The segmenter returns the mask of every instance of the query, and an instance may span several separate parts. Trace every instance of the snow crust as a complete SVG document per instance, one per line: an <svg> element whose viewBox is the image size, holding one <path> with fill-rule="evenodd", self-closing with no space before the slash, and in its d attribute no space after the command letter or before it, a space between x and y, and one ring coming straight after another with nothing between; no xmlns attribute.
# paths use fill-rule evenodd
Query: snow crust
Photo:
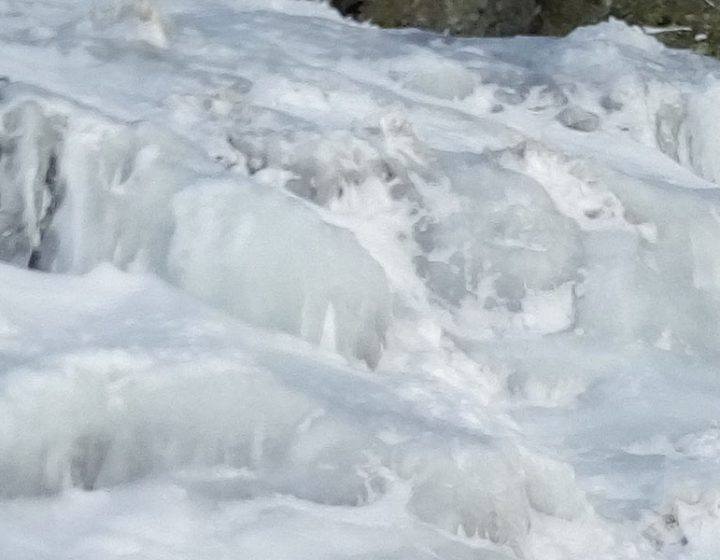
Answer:
<svg viewBox="0 0 720 560"><path fill-rule="evenodd" d="M641 31L616 22L578 30L567 38L457 39L410 30L385 31L343 20L323 3L295 0L150 1L0 0L0 273L0 559L214 558L415 560L420 559L711 559L720 552L719 442L720 244L719 137L720 63L665 48Z"/></svg>

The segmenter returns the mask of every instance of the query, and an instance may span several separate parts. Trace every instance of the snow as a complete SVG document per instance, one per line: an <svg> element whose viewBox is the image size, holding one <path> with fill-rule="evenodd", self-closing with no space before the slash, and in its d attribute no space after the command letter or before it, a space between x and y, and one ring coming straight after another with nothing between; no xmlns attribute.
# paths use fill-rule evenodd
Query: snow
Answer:
<svg viewBox="0 0 720 560"><path fill-rule="evenodd" d="M322 3L302 0L120 1L0 0L0 205L0 558L11 560L215 558L412 560L423 559L712 559L720 552L719 483L720 202L717 129L720 62L662 47L653 37L616 21L578 30L566 38L459 39L412 30L385 31L344 20Z"/></svg>

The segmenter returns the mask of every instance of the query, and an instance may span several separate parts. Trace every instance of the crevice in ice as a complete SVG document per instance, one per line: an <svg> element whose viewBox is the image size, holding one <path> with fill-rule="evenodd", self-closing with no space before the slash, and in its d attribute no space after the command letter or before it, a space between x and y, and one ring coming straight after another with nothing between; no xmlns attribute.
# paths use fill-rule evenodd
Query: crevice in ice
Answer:
<svg viewBox="0 0 720 560"><path fill-rule="evenodd" d="M52 226L53 219L63 200L65 188L59 169L60 164L58 154L62 149L62 121L48 118L37 102L27 101L16 105L2 115L2 126L0 130L0 260L26 267L45 269L52 260L56 242Z"/></svg>
<svg viewBox="0 0 720 560"><path fill-rule="evenodd" d="M657 111L655 125L655 135L658 148L664 153L699 176L716 184L720 184L720 166L717 155L720 151L720 144L717 139L715 124L720 116L720 112L717 107L720 100L720 87L712 85L702 92L685 94L670 102L664 103Z"/></svg>

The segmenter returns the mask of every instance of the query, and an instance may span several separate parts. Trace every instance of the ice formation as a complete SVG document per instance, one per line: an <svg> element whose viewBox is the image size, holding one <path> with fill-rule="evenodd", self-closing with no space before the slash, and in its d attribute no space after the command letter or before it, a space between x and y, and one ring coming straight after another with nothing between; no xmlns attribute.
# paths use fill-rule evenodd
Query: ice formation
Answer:
<svg viewBox="0 0 720 560"><path fill-rule="evenodd" d="M577 31L566 38L458 39L416 31L385 31L343 20L321 2L289 0L144 1L0 0L0 346L0 557L7 560L79 558L449 559L710 558L720 553L718 445L720 306L720 203L717 130L720 63L668 48L617 21Z"/></svg>

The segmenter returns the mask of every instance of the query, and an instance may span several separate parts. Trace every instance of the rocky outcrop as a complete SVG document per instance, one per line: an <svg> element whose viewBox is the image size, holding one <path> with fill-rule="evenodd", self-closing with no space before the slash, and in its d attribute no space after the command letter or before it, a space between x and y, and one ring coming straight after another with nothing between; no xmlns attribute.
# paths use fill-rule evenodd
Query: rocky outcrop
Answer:
<svg viewBox="0 0 720 560"><path fill-rule="evenodd" d="M333 0L333 4L345 14L372 21L384 27L417 27L447 31L456 34L486 36L503 36L526 33L532 26L538 12L537 0Z"/></svg>
<svg viewBox="0 0 720 560"><path fill-rule="evenodd" d="M613 0L609 12L611 16L627 21L628 23L655 28L658 38L670 47L691 48L703 54L720 56L720 3L716 0Z"/></svg>
<svg viewBox="0 0 720 560"><path fill-rule="evenodd" d="M331 0L332 4L344 14L363 20L369 20L383 27L416 27L470 36L504 36L520 34L541 35L565 35L577 27L595 23L612 17L645 27L668 46L693 49L703 54L720 56L720 0Z"/></svg>

